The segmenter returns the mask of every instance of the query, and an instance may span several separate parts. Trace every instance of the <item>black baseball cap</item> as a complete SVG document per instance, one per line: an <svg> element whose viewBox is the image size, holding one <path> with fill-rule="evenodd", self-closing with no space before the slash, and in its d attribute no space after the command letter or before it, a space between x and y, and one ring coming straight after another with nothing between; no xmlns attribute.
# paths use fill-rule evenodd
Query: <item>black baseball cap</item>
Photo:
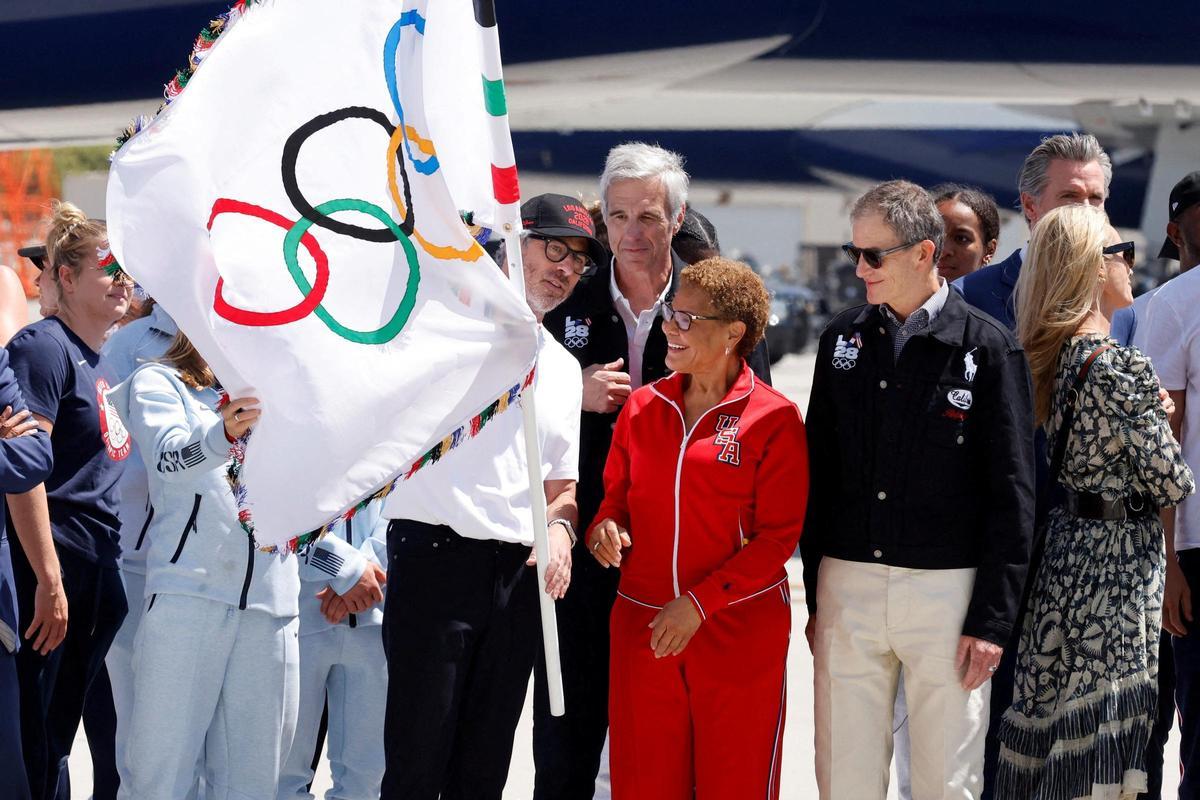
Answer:
<svg viewBox="0 0 1200 800"><path fill-rule="evenodd" d="M525 229L538 234L554 237L580 237L587 240L588 253L597 265L603 264L608 258L608 252L595 236L595 225L589 212L582 202L573 197L557 194L542 194L528 200L521 207L522 224Z"/></svg>
<svg viewBox="0 0 1200 800"><path fill-rule="evenodd" d="M18 249L18 256L28 258L39 270L43 270L46 265L47 253L46 246L42 244L22 248Z"/></svg>
<svg viewBox="0 0 1200 800"><path fill-rule="evenodd" d="M1169 221L1175 221L1185 211L1189 208L1200 203L1200 171L1194 171L1183 178L1172 189L1169 198ZM1180 253L1174 242L1169 237L1164 243L1159 253L1159 258L1180 259Z"/></svg>

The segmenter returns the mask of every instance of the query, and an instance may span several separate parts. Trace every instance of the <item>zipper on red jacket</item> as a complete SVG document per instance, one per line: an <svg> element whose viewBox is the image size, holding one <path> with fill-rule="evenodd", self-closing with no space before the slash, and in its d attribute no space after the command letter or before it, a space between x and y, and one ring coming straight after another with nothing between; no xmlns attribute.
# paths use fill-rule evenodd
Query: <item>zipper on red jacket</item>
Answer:
<svg viewBox="0 0 1200 800"><path fill-rule="evenodd" d="M680 597L678 573L678 555L680 532L680 496L682 469L686 448L691 436L709 414L718 409L740 401L748 397L755 387L755 377L751 373L751 385L745 394L713 406L698 417L692 428L688 430L683 410L672 400L664 395L652 384L651 390L675 409L679 417L684 435L681 442L675 478L674 499L674 535L672 557L672 572L674 596Z"/></svg>

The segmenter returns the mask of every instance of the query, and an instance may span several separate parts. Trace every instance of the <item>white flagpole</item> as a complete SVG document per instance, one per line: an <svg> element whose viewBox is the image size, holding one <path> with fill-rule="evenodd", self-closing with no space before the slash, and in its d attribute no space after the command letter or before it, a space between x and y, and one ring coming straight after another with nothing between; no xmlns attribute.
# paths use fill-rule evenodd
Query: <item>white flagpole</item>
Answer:
<svg viewBox="0 0 1200 800"><path fill-rule="evenodd" d="M541 466L542 462L540 446L537 434L535 392L531 385L522 395L520 402L523 415L523 426L527 456L539 596L550 710L553 716L563 716L565 712L565 699L563 689L555 606L554 601L546 591L545 569L550 561L547 522L547 507ZM503 236L509 277L521 297L525 298L525 287L520 239L520 227L505 223Z"/></svg>

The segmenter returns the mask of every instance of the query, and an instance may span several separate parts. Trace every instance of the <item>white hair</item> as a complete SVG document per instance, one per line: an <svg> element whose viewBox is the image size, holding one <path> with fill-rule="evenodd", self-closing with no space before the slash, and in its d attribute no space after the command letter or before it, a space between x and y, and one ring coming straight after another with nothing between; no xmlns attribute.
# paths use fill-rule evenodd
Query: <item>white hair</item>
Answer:
<svg viewBox="0 0 1200 800"><path fill-rule="evenodd" d="M627 142L614 147L609 151L600 180L600 196L602 212L607 215L607 192L614 180L659 178L666 190L669 215L672 220L678 219L687 201L689 178L683 167L683 158L678 154L655 145L638 142Z"/></svg>

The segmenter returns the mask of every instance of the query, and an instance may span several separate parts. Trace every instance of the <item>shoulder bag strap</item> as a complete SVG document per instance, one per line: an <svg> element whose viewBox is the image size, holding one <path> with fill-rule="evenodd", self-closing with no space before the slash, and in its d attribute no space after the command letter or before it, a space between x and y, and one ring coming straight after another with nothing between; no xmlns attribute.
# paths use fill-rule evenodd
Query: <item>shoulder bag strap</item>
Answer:
<svg viewBox="0 0 1200 800"><path fill-rule="evenodd" d="M1056 442L1050 465L1050 472L1051 480L1057 480L1065 457L1066 447L1068 443L1076 405L1090 369L1096 358L1103 352L1113 346L1104 344L1093 350L1081 365L1074 384L1067 394L1067 403L1063 413L1063 419Z"/></svg>

